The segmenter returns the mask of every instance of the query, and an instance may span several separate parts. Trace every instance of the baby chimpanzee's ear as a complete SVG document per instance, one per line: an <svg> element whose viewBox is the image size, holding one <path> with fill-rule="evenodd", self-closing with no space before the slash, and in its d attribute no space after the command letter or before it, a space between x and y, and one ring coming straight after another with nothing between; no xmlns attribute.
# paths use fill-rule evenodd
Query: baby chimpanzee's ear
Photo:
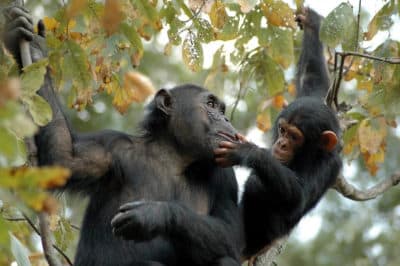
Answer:
<svg viewBox="0 0 400 266"><path fill-rule="evenodd" d="M330 152L335 149L337 142L338 144L338 139L336 135L333 131L327 130L321 133L321 143L323 150Z"/></svg>

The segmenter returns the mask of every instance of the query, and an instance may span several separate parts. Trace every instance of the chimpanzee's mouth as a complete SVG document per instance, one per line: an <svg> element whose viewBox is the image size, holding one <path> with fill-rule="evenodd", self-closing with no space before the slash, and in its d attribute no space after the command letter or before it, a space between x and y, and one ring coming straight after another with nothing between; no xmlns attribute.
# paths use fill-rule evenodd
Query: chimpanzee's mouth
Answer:
<svg viewBox="0 0 400 266"><path fill-rule="evenodd" d="M239 141L237 137L228 133L222 131L218 131L217 134L218 135L227 140L231 142L237 142Z"/></svg>

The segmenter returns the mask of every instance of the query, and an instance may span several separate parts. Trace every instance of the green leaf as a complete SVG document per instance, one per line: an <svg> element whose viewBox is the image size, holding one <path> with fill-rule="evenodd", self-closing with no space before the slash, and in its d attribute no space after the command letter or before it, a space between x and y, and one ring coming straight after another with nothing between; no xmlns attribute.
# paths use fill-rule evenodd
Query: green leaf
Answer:
<svg viewBox="0 0 400 266"><path fill-rule="evenodd" d="M14 135L5 128L4 127L0 127L0 155L5 157L9 160L14 160L18 153L17 146L17 139L15 135Z"/></svg>
<svg viewBox="0 0 400 266"><path fill-rule="evenodd" d="M202 69L203 63L203 52L202 47L200 43L194 34L194 33L190 32L187 36L182 45L182 54L183 60L185 64L191 71L196 72L200 71Z"/></svg>
<svg viewBox="0 0 400 266"><path fill-rule="evenodd" d="M256 68L255 76L258 83L258 88L262 90L266 90L266 95L271 96L278 94L276 93L281 93L284 89L284 76L282 68L269 56L265 54L261 54L261 60L258 64ZM265 91L264 94L261 90L260 94L265 96ZM260 52L263 53L265 52Z"/></svg>
<svg viewBox="0 0 400 266"><path fill-rule="evenodd" d="M320 37L322 41L331 47L335 47L339 44L344 42L349 35L355 33L354 27L349 27L349 25L353 25L355 19L351 5L348 3L342 3L332 11L322 22L320 30Z"/></svg>
<svg viewBox="0 0 400 266"><path fill-rule="evenodd" d="M292 63L294 59L293 38L293 33L292 31L272 26L268 26L268 35L270 40L271 40L269 49L268 50L268 54L272 57L274 61L281 65L286 70Z"/></svg>
<svg viewBox="0 0 400 266"><path fill-rule="evenodd" d="M384 82L382 83L387 83L392 81L394 76L394 72L396 68L396 64L388 64L384 62L376 61L373 62L374 72L374 82L377 83ZM399 53L398 42L388 39L382 44L374 51L374 55L383 58L397 57Z"/></svg>
<svg viewBox="0 0 400 266"><path fill-rule="evenodd" d="M31 265L29 259L29 251L14 235L10 233L11 247L12 254L13 254L15 258L18 265L19 266L29 266Z"/></svg>
<svg viewBox="0 0 400 266"><path fill-rule="evenodd" d="M22 95L32 95L36 93L36 91L38 91L42 85L44 80L44 76L46 72L46 68L48 64L48 60L47 59L43 59L41 60L36 62L24 68L24 72L21 76L21 85L23 89L22 93L24 94Z"/></svg>
<svg viewBox="0 0 400 266"><path fill-rule="evenodd" d="M45 99L40 96L35 94L30 98L24 98L24 102L28 104L28 109L34 121L37 125L42 126L46 125L51 121L52 117L52 110L50 106Z"/></svg>
<svg viewBox="0 0 400 266"><path fill-rule="evenodd" d="M137 32L135 27L132 26L125 23L120 24L120 28L122 32L124 35L132 45L135 48L141 53L143 53L143 45L140 37Z"/></svg>
<svg viewBox="0 0 400 266"><path fill-rule="evenodd" d="M199 41L206 43L208 43L214 39L214 34L213 29L211 25L207 20L199 18L200 19L197 19L195 24L196 28L198 31L198 35Z"/></svg>
<svg viewBox="0 0 400 266"><path fill-rule="evenodd" d="M86 88L90 86L92 80L91 75L89 71L88 64L88 60L85 52L82 47L73 41L69 40L64 42L64 47L67 52L64 56L62 67L64 76L64 80L72 79L73 80L82 87Z"/></svg>
<svg viewBox="0 0 400 266"><path fill-rule="evenodd" d="M216 33L216 39L226 41L231 40L237 37L238 33L238 29L239 21L238 17L228 17L228 19L226 20L224 25L221 30Z"/></svg>

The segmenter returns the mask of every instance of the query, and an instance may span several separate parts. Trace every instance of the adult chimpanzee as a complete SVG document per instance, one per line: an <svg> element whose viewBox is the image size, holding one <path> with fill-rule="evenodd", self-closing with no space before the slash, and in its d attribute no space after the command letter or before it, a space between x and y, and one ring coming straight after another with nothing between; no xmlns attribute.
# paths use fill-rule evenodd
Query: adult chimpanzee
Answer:
<svg viewBox="0 0 400 266"><path fill-rule="evenodd" d="M308 211L314 207L326 191L334 182L341 168L341 160L339 156L340 145L337 145L340 132L338 121L333 111L324 104L321 98L327 91L329 83L323 55L323 47L318 37L321 17L311 9L304 9L303 13L296 18L304 30L304 36L301 54L298 65L297 80L298 98L280 113L275 123L273 131L273 145L271 149L263 149L247 141L240 135L241 143L222 141L219 148L215 150L216 160L221 166L242 165L252 169L252 173L246 183L242 201L246 244L244 255L248 257L253 255L271 245L274 240L288 234L291 230Z"/></svg>
<svg viewBox="0 0 400 266"><path fill-rule="evenodd" d="M41 128L35 139L37 146L40 165L61 165L70 169L72 174L64 189L87 194L90 199L84 218L75 262L76 266L125 265L239 265L240 221L237 200L237 183L232 169L219 168L214 161L213 151L223 139L234 141L236 132L224 114L226 105L204 88L193 85L178 86L170 90L160 89L148 107L148 112L141 125L144 134L136 137L115 131L104 131L91 134L79 134L72 131L65 118L53 89L49 72L38 93L48 101L53 111L52 121L46 126ZM31 41L31 51L34 62L44 56L43 37L33 34L32 20L25 8L11 7L6 12L5 44L19 63L18 44L21 39ZM125 202L134 202L122 206L111 226L111 220ZM44 26L39 23L39 32L44 33Z"/></svg>

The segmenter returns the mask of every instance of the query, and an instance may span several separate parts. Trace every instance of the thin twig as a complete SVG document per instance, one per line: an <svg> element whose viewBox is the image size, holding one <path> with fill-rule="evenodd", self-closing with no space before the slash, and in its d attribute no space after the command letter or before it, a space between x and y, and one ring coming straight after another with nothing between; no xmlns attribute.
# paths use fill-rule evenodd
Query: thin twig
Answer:
<svg viewBox="0 0 400 266"><path fill-rule="evenodd" d="M37 234L41 237L41 234L39 230L30 219L27 215L23 213L24 214L22 214L24 218L23 220L27 222L30 226L36 233ZM70 266L74 265L73 264L71 260L69 258L59 247L54 244L52 244L53 248L57 250L60 254L66 261Z"/></svg>
<svg viewBox="0 0 400 266"><path fill-rule="evenodd" d="M336 52L337 54L343 56L341 57L352 56L356 56L365 58L377 61L379 61L391 64L400 64L400 58L396 57L381 57L373 56L368 54L355 52L349 52L343 51L345 52Z"/></svg>

